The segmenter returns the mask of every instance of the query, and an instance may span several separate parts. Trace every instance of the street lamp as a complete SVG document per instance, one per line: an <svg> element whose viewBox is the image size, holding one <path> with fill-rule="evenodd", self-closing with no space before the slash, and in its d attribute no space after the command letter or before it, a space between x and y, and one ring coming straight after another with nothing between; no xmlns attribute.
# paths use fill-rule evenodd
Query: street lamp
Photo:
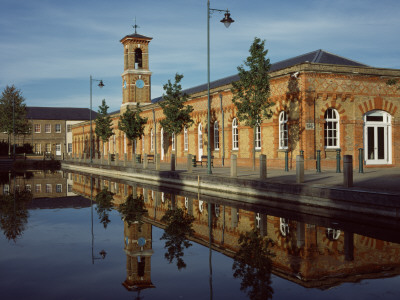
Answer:
<svg viewBox="0 0 400 300"><path fill-rule="evenodd" d="M207 136L208 140L207 147L207 173L212 175L211 166L211 149L210 136L211 138L210 129L210 112L211 108L210 99L210 20L211 14L215 11L220 12L224 12L224 18L220 21L224 24L227 29L234 21L230 16L229 10L225 10L215 9L210 8L210 2L211 1L207 0L207 132Z"/></svg>
<svg viewBox="0 0 400 300"><path fill-rule="evenodd" d="M91 165L93 161L92 159L93 157L92 140L92 83L93 81L97 81L99 82L98 86L101 88L105 86L102 80L93 79L91 74L90 77L90 139L89 143L90 153L90 161Z"/></svg>

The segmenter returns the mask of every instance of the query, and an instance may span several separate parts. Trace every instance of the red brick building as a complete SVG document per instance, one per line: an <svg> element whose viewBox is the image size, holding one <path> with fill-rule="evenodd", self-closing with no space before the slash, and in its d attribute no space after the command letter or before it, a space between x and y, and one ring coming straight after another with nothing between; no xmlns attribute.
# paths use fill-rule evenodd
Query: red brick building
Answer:
<svg viewBox="0 0 400 300"><path fill-rule="evenodd" d="M400 128L399 117L400 91L396 86L388 85L387 80L400 80L400 70L375 68L322 50L318 50L272 64L270 72L271 100L275 103L273 118L264 120L256 132L256 158L261 154L267 155L267 167L283 168L287 154L290 167L294 167L296 156L304 151L305 167L309 169L315 168L317 152L321 153L321 168L335 168L337 151L341 149L340 156L353 155L354 166L358 164L359 149L363 149L363 161L368 166L400 166ZM151 99L151 73L149 67L148 49L151 38L134 33L121 39L124 49L124 71L122 75L122 101L121 110L112 114L115 134L106 145L101 145L95 137L93 143L98 154L118 153L121 160L126 152L129 160L132 156L132 146L118 129L118 118L128 105L133 108L140 102L143 116L149 118L143 138L137 142L136 153L160 154L161 161L167 161L176 148L178 162L184 162L188 154L199 156L207 154L207 84L184 90L190 96L187 104L194 106L193 116L194 124L175 137L166 136L158 121L164 118L162 111L157 102L162 101L162 97ZM232 153L238 156L238 165L251 165L253 160L253 129L238 122L230 88L233 81L238 80L238 76L234 75L211 83L211 148L215 167L224 161L227 166ZM89 123L77 125L73 130L74 138L74 153L81 156L88 155Z"/></svg>

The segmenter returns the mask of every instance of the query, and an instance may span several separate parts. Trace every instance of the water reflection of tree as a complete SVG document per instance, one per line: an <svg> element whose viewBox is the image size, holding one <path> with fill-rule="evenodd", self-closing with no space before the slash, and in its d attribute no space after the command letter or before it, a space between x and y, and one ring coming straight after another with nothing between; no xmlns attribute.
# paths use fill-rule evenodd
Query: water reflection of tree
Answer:
<svg viewBox="0 0 400 300"><path fill-rule="evenodd" d="M125 203L121 204L118 210L119 210L123 220L128 223L129 226L135 223L139 223L139 232L143 223L143 216L148 212L145 208L144 199L143 195L136 196L134 197L131 193L126 199Z"/></svg>
<svg viewBox="0 0 400 300"><path fill-rule="evenodd" d="M103 225L106 230L108 224L111 222L109 218L109 214L112 210L113 206L113 195L115 195L111 192L105 187L106 188L103 188L101 192L100 192L96 195L95 200L97 204L96 211L98 215L100 221Z"/></svg>
<svg viewBox="0 0 400 300"><path fill-rule="evenodd" d="M167 251L164 256L171 264L176 258L176 264L179 271L187 266L183 259L184 253L184 249L188 248L192 245L186 237L194 235L194 230L192 228L192 224L194 220L193 216L185 214L183 210L179 208L172 210L168 210L164 216L162 217L161 221L166 222L167 225L161 238L161 240L166 240L164 248L168 250Z"/></svg>
<svg viewBox="0 0 400 300"><path fill-rule="evenodd" d="M240 247L234 258L233 268L234 272L233 277L242 279L240 291L246 292L250 299L272 299L273 291L271 284L271 271L272 265L271 258L274 254L269 249L273 242L269 238L261 237L258 231L254 230L240 235L238 242Z"/></svg>
<svg viewBox="0 0 400 300"><path fill-rule="evenodd" d="M15 193L11 193L6 195L0 195L0 227L7 239L16 242L16 239L22 236L24 230L28 220L29 214L27 208L28 203L32 200L32 193L27 190L15 191Z"/></svg>

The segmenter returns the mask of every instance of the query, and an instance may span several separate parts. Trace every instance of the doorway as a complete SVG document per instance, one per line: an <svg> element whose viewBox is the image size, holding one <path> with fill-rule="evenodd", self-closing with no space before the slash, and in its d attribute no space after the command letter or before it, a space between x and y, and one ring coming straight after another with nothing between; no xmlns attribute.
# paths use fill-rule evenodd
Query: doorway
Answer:
<svg viewBox="0 0 400 300"><path fill-rule="evenodd" d="M202 131L202 127L201 123L199 123L198 128L198 158L199 162L201 159L202 154L203 156L203 142Z"/></svg>
<svg viewBox="0 0 400 300"><path fill-rule="evenodd" d="M364 158L367 165L390 164L392 163L391 150L392 150L391 131L391 116L386 112L378 110L374 110L369 112L364 115Z"/></svg>

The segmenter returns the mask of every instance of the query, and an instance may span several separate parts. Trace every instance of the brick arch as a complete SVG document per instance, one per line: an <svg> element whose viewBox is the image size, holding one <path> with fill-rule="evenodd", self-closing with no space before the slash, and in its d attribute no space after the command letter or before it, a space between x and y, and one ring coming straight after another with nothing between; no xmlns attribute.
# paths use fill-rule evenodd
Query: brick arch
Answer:
<svg viewBox="0 0 400 300"><path fill-rule="evenodd" d="M288 108L289 108L286 102L280 102L279 105L277 105L273 114L272 119L273 121L277 121L279 117L279 115L282 111L286 111L288 114Z"/></svg>
<svg viewBox="0 0 400 300"><path fill-rule="evenodd" d="M333 100L329 103L325 103L325 106L321 109L320 114L320 119L323 120L324 118L325 112L330 108L335 109L339 114L339 119L342 119L343 115L345 114L346 110L339 102L339 104L334 100Z"/></svg>
<svg viewBox="0 0 400 300"><path fill-rule="evenodd" d="M398 108L398 106L392 102L385 100L381 97L380 96L376 96L373 100L369 99L364 101L358 106L360 111L363 115L369 111L374 110L380 110L385 111L393 116L396 112Z"/></svg>

